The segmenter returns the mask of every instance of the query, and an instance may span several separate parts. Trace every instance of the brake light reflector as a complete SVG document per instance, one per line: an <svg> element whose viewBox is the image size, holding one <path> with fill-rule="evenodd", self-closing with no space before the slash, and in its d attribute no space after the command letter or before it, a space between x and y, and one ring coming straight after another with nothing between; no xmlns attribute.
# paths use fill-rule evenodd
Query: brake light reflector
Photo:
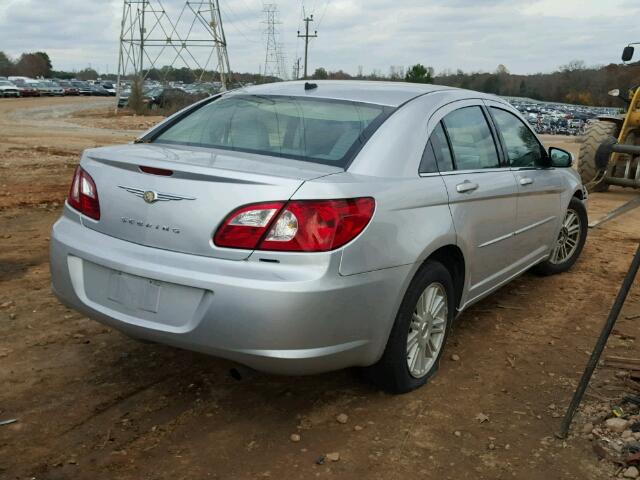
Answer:
<svg viewBox="0 0 640 480"><path fill-rule="evenodd" d="M77 210L81 213L93 219L100 220L100 209L97 189L95 183L90 175L79 166L75 170L67 201L72 208Z"/></svg>
<svg viewBox="0 0 640 480"><path fill-rule="evenodd" d="M373 216L375 205L374 199L369 197L332 200L298 200L286 202L270 202L248 205L233 211L224 221L214 236L214 243L221 247L264 250L316 252L329 251L340 247L352 240L363 231Z"/></svg>

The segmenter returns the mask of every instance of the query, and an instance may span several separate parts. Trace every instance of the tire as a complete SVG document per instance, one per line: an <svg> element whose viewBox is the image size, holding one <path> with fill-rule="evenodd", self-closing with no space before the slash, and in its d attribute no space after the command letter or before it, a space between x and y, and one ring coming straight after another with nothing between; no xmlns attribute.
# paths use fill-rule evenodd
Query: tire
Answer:
<svg viewBox="0 0 640 480"><path fill-rule="evenodd" d="M573 197L570 202L563 223L563 227L556 241L548 259L535 266L533 269L535 273L546 276L565 272L571 268L575 263L580 255L586 241L588 228L588 218L585 206L579 198ZM566 253L571 253L565 258L556 258L554 262L554 255L558 248L558 243L563 237L566 242L567 234L566 227L564 224L568 222L571 213L575 214L579 222L578 238L576 239L575 250Z"/></svg>
<svg viewBox="0 0 640 480"><path fill-rule="evenodd" d="M590 183L597 178L599 172L595 162L596 152L601 143L609 137L617 137L619 131L619 127L616 123L608 121L597 121L589 125L585 134L584 140L581 146L578 159L578 171L582 179L583 184L588 188L590 192L599 192L608 190L609 186L603 182L592 184Z"/></svg>
<svg viewBox="0 0 640 480"><path fill-rule="evenodd" d="M450 273L441 263L434 261L427 261L418 271L406 291L387 342L384 353L378 362L365 370L367 376L374 384L391 393L406 393L422 386L437 372L448 334L454 318L455 308L455 300L453 280ZM419 299L429 300L429 292L435 292L432 297L434 306L432 311L439 312L431 322L430 326L423 324L424 330L415 327L421 322L414 321ZM412 373L410 362L418 369L418 362L424 359L423 371ZM444 311L435 307L445 300ZM415 349L409 349L410 337ZM418 347L426 337L425 347ZM426 353L428 349L431 354L429 358Z"/></svg>

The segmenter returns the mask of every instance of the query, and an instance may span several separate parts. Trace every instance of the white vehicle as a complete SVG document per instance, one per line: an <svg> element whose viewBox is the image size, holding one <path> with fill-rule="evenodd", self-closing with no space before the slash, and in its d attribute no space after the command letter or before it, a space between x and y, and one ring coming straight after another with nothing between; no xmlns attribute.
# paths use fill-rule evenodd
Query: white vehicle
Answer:
<svg viewBox="0 0 640 480"><path fill-rule="evenodd" d="M0 80L0 97L19 97L20 93L18 87L10 81L6 80Z"/></svg>
<svg viewBox="0 0 640 480"><path fill-rule="evenodd" d="M29 77L23 76L9 76L8 79L10 81L19 81L30 82L37 81Z"/></svg>

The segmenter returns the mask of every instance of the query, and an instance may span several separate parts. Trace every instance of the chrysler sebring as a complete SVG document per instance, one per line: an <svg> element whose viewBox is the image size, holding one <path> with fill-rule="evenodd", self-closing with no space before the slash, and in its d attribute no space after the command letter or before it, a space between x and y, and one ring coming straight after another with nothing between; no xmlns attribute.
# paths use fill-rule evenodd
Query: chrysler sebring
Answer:
<svg viewBox="0 0 640 480"><path fill-rule="evenodd" d="M288 374L304 374L357 366L366 367L372 381L392 392L405 392L421 386L435 373L454 319L465 309L532 267L543 275L564 272L575 263L583 247L587 233L586 192L571 165L571 154L556 148L546 149L517 111L501 98L470 91L430 85L349 81L289 82L244 88L210 97L172 116L128 145L86 149L76 170L61 218L53 226L50 247L53 291L63 303L132 337L159 342L230 359L260 370Z"/></svg>

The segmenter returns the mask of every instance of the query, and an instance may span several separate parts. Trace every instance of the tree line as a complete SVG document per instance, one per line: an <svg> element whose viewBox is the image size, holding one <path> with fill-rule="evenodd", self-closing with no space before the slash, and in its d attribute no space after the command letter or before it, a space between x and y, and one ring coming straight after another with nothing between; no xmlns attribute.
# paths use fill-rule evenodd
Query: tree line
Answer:
<svg viewBox="0 0 640 480"><path fill-rule="evenodd" d="M0 76L23 76L33 78L52 78L63 79L96 80L100 78L104 80L116 80L116 74L99 74L95 69L87 68L76 71L65 71L53 70L51 60L46 52L23 53L19 58L13 60L4 52L0 51ZM198 81L215 81L219 79L218 73L213 71L192 70L185 67L177 68L169 66L158 67L142 71L146 80L191 83ZM232 72L229 79L232 84L263 83L278 81L276 77L264 77L259 74L250 73ZM133 80L133 75L128 75L124 79Z"/></svg>
<svg viewBox="0 0 640 480"><path fill-rule="evenodd" d="M588 66L582 61L572 61L553 72L524 75L512 74L504 65L500 65L492 72L470 72L446 70L435 75L433 67L416 64L406 69L401 66L391 66L386 74L376 70L364 75L362 67L358 67L357 75L353 75L341 70L329 71L324 68L317 68L311 78L316 79L352 79L402 81L437 84L474 90L505 96L528 97L536 100L599 106L620 106L619 101L606 94L610 89L619 88L623 91L640 85L640 62L633 64L611 64L604 66ZM100 76L97 71L89 68L73 72L53 70L51 60L46 52L23 53L20 57L14 60L0 50L0 76L19 76L68 79L95 80ZM214 81L218 79L217 73L212 71L200 71L166 66L145 71L145 77L150 80L192 82L197 80ZM264 83L279 80L273 77L266 78L254 73L231 72L230 83L235 84ZM115 74L101 75L102 79L115 80Z"/></svg>
<svg viewBox="0 0 640 480"><path fill-rule="evenodd" d="M640 62L633 64L611 64L604 66L586 66L583 61L573 61L550 73L540 73L525 75L511 74L504 65L499 65L494 72L465 72L459 69L455 71L448 70L435 74L433 68L417 64L405 70L402 66L391 66L387 75L375 70L366 76L359 67L357 75L351 75L341 70L330 72L323 68L317 68L312 77L316 79L343 79L402 81L421 83L431 83L473 90L505 96L524 97L542 101L598 106L620 106L620 101L608 95L607 91L618 88L622 91L640 86Z"/></svg>

